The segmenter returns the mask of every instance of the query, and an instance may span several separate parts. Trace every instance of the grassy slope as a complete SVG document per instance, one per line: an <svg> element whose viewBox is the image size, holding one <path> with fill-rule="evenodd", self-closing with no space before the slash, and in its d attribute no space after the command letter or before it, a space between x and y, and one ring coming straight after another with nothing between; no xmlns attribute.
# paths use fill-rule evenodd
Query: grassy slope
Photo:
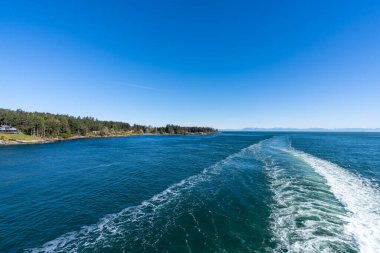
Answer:
<svg viewBox="0 0 380 253"><path fill-rule="evenodd" d="M15 140L30 141L35 141L42 140L42 138L34 136L32 136L20 133L21 134L14 134L4 133L0 133L0 140L9 141Z"/></svg>
<svg viewBox="0 0 380 253"><path fill-rule="evenodd" d="M110 133L106 135L103 135L103 136L90 133L85 136L71 135L72 134L57 136L59 137L46 137L44 138L35 136L27 135L22 133L18 134L2 133L0 133L0 144L10 144L27 143L25 144L32 143L42 143L46 141L51 141L68 139L89 138L103 137L122 136L136 135L136 133L129 131L131 132L126 132Z"/></svg>

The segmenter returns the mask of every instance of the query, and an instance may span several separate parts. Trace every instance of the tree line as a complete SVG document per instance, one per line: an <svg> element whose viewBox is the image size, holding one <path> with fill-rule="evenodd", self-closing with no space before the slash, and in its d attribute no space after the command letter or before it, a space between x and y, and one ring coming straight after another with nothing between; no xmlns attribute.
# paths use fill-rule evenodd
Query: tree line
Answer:
<svg viewBox="0 0 380 253"><path fill-rule="evenodd" d="M217 133L216 129L208 127L184 127L170 124L163 127L157 127L133 124L132 126L129 123L117 121L104 121L98 120L92 117L77 117L65 115L35 112L26 112L20 109L16 110L0 109L0 125L6 124L15 127L22 132L29 135L44 137L69 137L75 135L80 135L85 136L90 134L95 135L108 135L129 133L134 134L200 134Z"/></svg>

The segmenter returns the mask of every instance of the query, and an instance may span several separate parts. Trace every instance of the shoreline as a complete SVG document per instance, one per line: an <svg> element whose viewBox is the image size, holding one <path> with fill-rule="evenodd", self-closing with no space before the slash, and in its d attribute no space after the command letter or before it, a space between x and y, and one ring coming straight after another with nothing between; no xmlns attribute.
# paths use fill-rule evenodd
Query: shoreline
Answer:
<svg viewBox="0 0 380 253"><path fill-rule="evenodd" d="M180 135L184 136L189 135L205 135L218 134L218 132L214 132L216 133L203 133L175 134L127 134L123 135L101 136L74 136L66 138L57 138L59 137L52 138L48 138L37 140L1 140L0 138L0 146L26 145L45 144L66 141L85 139L109 138L131 137L138 136L175 136Z"/></svg>

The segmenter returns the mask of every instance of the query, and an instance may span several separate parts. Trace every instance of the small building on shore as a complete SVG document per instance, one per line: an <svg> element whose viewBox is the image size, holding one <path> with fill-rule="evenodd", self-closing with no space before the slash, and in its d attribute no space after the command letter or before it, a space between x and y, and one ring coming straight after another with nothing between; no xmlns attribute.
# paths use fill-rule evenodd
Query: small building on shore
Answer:
<svg viewBox="0 0 380 253"><path fill-rule="evenodd" d="M9 125L0 125L0 133L12 133L16 134L21 132L16 128Z"/></svg>

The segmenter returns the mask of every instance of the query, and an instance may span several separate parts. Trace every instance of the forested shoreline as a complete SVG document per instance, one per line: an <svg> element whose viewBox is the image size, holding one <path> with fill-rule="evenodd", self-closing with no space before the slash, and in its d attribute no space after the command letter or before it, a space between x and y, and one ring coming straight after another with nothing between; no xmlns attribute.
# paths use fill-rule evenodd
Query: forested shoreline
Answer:
<svg viewBox="0 0 380 253"><path fill-rule="evenodd" d="M92 117L77 117L66 115L46 113L36 112L28 112L18 109L19 110L0 109L0 125L6 124L15 127L23 133L29 135L33 136L55 138L55 137L68 138L75 136L105 136L135 134L205 134L216 133L217 129L206 127L185 127L169 124L163 127L157 127L133 124L117 121L106 121L98 120Z"/></svg>

